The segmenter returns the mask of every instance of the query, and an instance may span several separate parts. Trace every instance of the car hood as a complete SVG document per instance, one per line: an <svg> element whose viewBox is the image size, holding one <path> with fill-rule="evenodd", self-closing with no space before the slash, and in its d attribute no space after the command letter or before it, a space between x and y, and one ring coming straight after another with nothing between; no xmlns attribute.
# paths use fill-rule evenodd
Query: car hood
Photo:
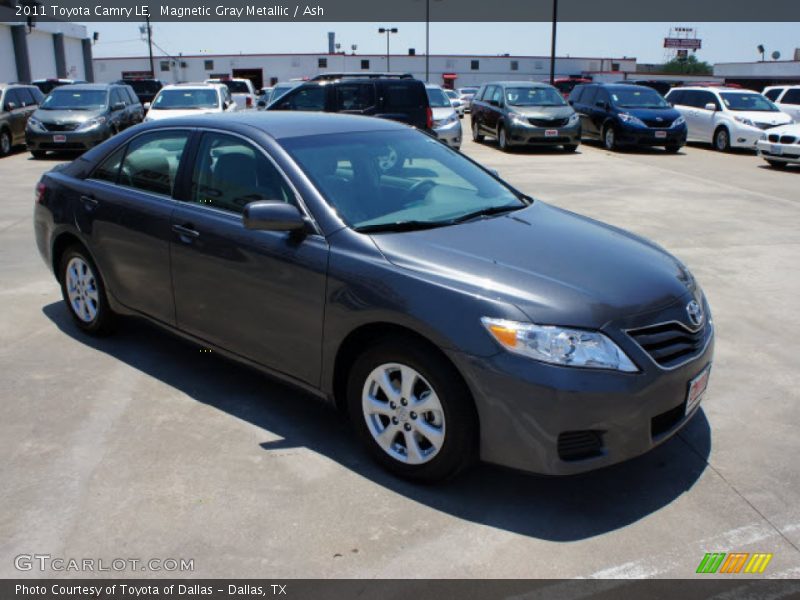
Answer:
<svg viewBox="0 0 800 600"><path fill-rule="evenodd" d="M509 109L516 113L523 115L529 118L541 118L548 119L565 118L569 117L574 113L574 109L568 105L564 106L554 106L550 107L540 106L509 106Z"/></svg>
<svg viewBox="0 0 800 600"><path fill-rule="evenodd" d="M219 108L198 109L160 110L151 108L147 113L146 117L148 121L161 120L161 119L182 117L187 116L195 116L203 114L216 113L220 112Z"/></svg>
<svg viewBox="0 0 800 600"><path fill-rule="evenodd" d="M627 232L537 201L531 206L515 212L452 226L412 232L375 234L372 239L387 260L399 267L438 279L445 284L480 296L513 303L534 322L600 329L609 323L666 308L696 289L693 278L679 261L655 244Z"/></svg>
<svg viewBox="0 0 800 600"><path fill-rule="evenodd" d="M100 116L105 115L106 111L102 109L96 110L50 110L38 109L34 115L36 119L44 123L57 123L61 124L76 123L81 123Z"/></svg>
<svg viewBox="0 0 800 600"><path fill-rule="evenodd" d="M785 113L781 112L751 111L731 111L730 114L736 117L746 118L758 123L766 123L772 125L778 125L787 124L792 122L792 118Z"/></svg>
<svg viewBox="0 0 800 600"><path fill-rule="evenodd" d="M800 138L800 123L794 123L771 128L767 132L768 134L789 135L793 135Z"/></svg>
<svg viewBox="0 0 800 600"><path fill-rule="evenodd" d="M682 115L674 108L657 108L653 109L645 108L627 108L619 107L618 110L622 113L630 114L641 120L654 120L660 118L667 122L673 121Z"/></svg>

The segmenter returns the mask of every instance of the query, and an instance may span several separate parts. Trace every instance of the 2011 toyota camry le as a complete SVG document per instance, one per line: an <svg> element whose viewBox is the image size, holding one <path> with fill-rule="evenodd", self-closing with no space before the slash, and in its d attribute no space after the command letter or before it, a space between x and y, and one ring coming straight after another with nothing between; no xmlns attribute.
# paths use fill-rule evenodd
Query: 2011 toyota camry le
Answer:
<svg viewBox="0 0 800 600"><path fill-rule="evenodd" d="M393 121L352 115L260 112L186 117L136 126L43 176L37 187L34 220L38 249L60 283L64 299L77 327L89 334L108 334L117 315L140 316L209 348L313 392L346 410L368 451L392 473L430 482L451 476L478 459L536 473L562 475L587 471L640 455L672 436L693 416L706 389L713 353L713 324L703 291L686 267L663 249L637 236L535 200L427 134Z"/></svg>

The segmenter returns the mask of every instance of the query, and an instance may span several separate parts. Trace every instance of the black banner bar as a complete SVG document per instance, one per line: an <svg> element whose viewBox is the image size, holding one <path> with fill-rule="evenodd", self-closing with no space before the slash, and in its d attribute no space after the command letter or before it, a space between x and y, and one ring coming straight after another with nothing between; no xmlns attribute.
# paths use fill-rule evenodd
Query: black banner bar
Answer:
<svg viewBox="0 0 800 600"><path fill-rule="evenodd" d="M160 598L188 600L252 600L259 598L297 600L448 600L580 600L584 599L603 600L705 600L715 597L736 600L740 598L786 600L800 598L800 580L760 580L743 577L709 578L699 576L695 579L677 580L356 580L145 580L101 579L67 580L0 580L0 599L5 600L123 600Z"/></svg>
<svg viewBox="0 0 800 600"><path fill-rule="evenodd" d="M555 0L311 0L307 3L299 0L121 0L0 0L0 21L24 23L30 17L38 21L108 22L143 21L148 15L151 21L220 22L424 22L429 8L430 22L550 22ZM717 0L672 0L666 1L644 0L558 0L558 20L564 22L682 22L800 22L800 0L772 0L766 3Z"/></svg>

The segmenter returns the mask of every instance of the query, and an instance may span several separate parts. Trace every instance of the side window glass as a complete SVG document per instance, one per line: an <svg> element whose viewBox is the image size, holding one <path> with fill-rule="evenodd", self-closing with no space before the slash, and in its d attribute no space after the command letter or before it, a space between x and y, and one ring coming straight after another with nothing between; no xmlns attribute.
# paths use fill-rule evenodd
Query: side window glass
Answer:
<svg viewBox="0 0 800 600"><path fill-rule="evenodd" d="M780 94L783 90L780 88L776 89L773 89L766 92L764 94L768 99L774 102L775 102Z"/></svg>
<svg viewBox="0 0 800 600"><path fill-rule="evenodd" d="M298 89L297 91L286 99L284 103L289 110L308 111L324 111L325 107L325 100L326 88L322 86L310 86Z"/></svg>
<svg viewBox="0 0 800 600"><path fill-rule="evenodd" d="M499 105L502 105L503 97L503 89L499 86L495 88L491 99Z"/></svg>
<svg viewBox="0 0 800 600"><path fill-rule="evenodd" d="M110 183L116 183L122 161L125 151L125 146L122 146L108 157L95 169L90 178L95 180L106 181Z"/></svg>
<svg viewBox="0 0 800 600"><path fill-rule="evenodd" d="M719 107L719 103L716 98L714 94L710 92L701 92L699 95L699 108L705 108L706 105L710 103L714 104L717 108L718 111Z"/></svg>
<svg viewBox="0 0 800 600"><path fill-rule="evenodd" d="M596 105L598 102L605 103L609 102L609 96L607 90L601 88L597 88L597 91L594 102Z"/></svg>
<svg viewBox="0 0 800 600"><path fill-rule="evenodd" d="M581 96L581 104L586 105L593 105L597 94L597 86L590 86L585 89Z"/></svg>
<svg viewBox="0 0 800 600"><path fill-rule="evenodd" d="M128 152L123 162L119 177L119 185L165 196L172 196L177 173L181 157L189 136L188 132L170 131L164 131L141 135L128 145Z"/></svg>
<svg viewBox="0 0 800 600"><path fill-rule="evenodd" d="M681 90L676 90L669 93L666 98L667 101L674 105L683 105L685 104L683 100L685 92Z"/></svg>
<svg viewBox="0 0 800 600"><path fill-rule="evenodd" d="M581 86L577 86L569 96L569 100L576 104L582 103L581 97L585 88Z"/></svg>
<svg viewBox="0 0 800 600"><path fill-rule="evenodd" d="M788 90L781 100L781 104L800 105L800 88L795 88Z"/></svg>
<svg viewBox="0 0 800 600"><path fill-rule="evenodd" d="M493 98L495 90L496 90L496 86L491 85L486 87L486 89L483 95L482 100L487 102Z"/></svg>
<svg viewBox="0 0 800 600"><path fill-rule="evenodd" d="M260 200L273 200L290 202L294 199L291 190L282 176L268 158L251 144L236 137L222 134L205 133L201 142L192 179L191 201L197 203L240 214L248 203Z"/></svg>
<svg viewBox="0 0 800 600"><path fill-rule="evenodd" d="M112 90L111 98L111 102L112 106L119 103L126 104L125 100L120 92L120 88L116 88Z"/></svg>
<svg viewBox="0 0 800 600"><path fill-rule="evenodd" d="M21 100L18 94L16 89L11 89L6 92L4 103L4 105L13 104L15 109L19 109L22 105Z"/></svg>
<svg viewBox="0 0 800 600"><path fill-rule="evenodd" d="M22 103L25 107L29 107L35 105L36 103L30 91L26 88L19 88L17 91Z"/></svg>
<svg viewBox="0 0 800 600"><path fill-rule="evenodd" d="M374 86L370 84L345 84L336 86L335 90L336 92L337 110L347 111L354 110L363 110L371 107L375 105L375 93Z"/></svg>

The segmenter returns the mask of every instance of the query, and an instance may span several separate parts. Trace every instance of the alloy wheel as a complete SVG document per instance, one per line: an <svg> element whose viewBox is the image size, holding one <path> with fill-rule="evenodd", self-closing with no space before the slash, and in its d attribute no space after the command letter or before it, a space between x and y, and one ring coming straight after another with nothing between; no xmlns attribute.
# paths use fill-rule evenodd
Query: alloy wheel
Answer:
<svg viewBox="0 0 800 600"><path fill-rule="evenodd" d="M715 141L717 150L724 151L728 149L729 145L729 136L727 130L722 128L717 131Z"/></svg>
<svg viewBox="0 0 800 600"><path fill-rule="evenodd" d="M89 264L79 257L74 257L69 260L66 270L66 290L70 306L75 315L84 323L92 323L97 317L100 301L96 278Z"/></svg>
<svg viewBox="0 0 800 600"><path fill-rule="evenodd" d="M446 432L444 410L437 394L430 383L417 371L409 366L397 363L386 363L378 366L367 377L362 390L362 411L369 433L384 452L397 461L411 465L419 465L427 463L437 456L444 444Z"/></svg>
<svg viewBox="0 0 800 600"><path fill-rule="evenodd" d="M11 142L9 134L6 132L2 132L0 135L0 155L4 156L10 153L11 149Z"/></svg>
<svg viewBox="0 0 800 600"><path fill-rule="evenodd" d="M604 141L606 149L611 150L615 149L615 132L613 127L609 126L606 130L604 137Z"/></svg>

